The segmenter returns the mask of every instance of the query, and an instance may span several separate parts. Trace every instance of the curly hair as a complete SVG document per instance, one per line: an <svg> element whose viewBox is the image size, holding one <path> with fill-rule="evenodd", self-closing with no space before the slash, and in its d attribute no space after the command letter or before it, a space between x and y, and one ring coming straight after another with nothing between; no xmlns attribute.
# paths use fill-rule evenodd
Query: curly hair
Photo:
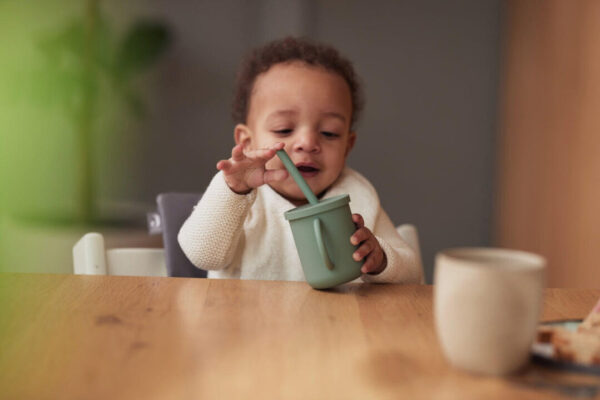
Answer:
<svg viewBox="0 0 600 400"><path fill-rule="evenodd" d="M354 126L357 121L364 102L359 79L350 61L340 55L336 49L325 44L317 43L305 38L286 37L269 43L252 51L243 61L238 72L237 77L232 108L232 116L235 123L246 123L247 116L254 83L258 75L267 71L276 64L296 61L300 61L313 66L318 66L341 76L347 83L351 92L352 109L351 126Z"/></svg>

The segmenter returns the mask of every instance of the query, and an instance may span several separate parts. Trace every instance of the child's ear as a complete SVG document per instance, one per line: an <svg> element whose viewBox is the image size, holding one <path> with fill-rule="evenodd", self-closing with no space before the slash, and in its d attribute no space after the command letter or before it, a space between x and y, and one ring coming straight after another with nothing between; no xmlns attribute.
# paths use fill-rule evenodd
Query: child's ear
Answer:
<svg viewBox="0 0 600 400"><path fill-rule="evenodd" d="M346 149L345 153L345 157L347 157L354 145L356 140L356 132L352 131L350 131Z"/></svg>
<svg viewBox="0 0 600 400"><path fill-rule="evenodd" d="M246 147L250 144L251 140L251 132L247 125L243 124L237 124L234 129L234 139L236 144L243 144L244 147Z"/></svg>

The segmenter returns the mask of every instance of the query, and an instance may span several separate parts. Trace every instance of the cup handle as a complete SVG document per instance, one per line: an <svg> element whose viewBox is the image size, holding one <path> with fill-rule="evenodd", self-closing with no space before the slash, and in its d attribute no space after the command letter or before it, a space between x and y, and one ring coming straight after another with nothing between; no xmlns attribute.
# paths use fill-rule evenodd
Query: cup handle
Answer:
<svg viewBox="0 0 600 400"><path fill-rule="evenodd" d="M331 262L326 250L323 239L321 225L319 218L315 218L313 223L315 235L319 252L323 261L329 270L333 270L334 264Z"/></svg>

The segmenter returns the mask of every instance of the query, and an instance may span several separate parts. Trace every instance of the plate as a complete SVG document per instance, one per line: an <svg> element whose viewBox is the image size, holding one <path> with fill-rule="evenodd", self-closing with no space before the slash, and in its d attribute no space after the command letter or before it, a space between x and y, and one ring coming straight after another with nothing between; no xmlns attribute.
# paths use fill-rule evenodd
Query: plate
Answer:
<svg viewBox="0 0 600 400"><path fill-rule="evenodd" d="M580 372L597 375L600 375L600 366L594 365L588 365L562 360L557 360L553 358L554 351L552 343L541 343L535 342L532 346L531 350L532 360L533 362L554 368L576 372ZM571 319L567 320L553 321L541 323L542 326L558 326L566 329L570 331L576 331L578 326L582 323L582 319Z"/></svg>

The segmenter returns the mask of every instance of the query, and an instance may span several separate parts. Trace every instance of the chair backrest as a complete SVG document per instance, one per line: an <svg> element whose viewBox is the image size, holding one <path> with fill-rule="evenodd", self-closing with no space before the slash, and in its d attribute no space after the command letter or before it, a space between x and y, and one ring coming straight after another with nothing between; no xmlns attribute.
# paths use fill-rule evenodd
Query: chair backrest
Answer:
<svg viewBox="0 0 600 400"><path fill-rule="evenodd" d="M161 218L163 241L166 257L166 263L168 276L177 277L197 277L204 278L207 276L207 272L194 266L183 252L178 242L177 237L180 229L183 224L190 215L194 207L198 202L203 194L199 193L181 193L172 192L168 193L162 193L157 196L157 207Z"/></svg>
<svg viewBox="0 0 600 400"><path fill-rule="evenodd" d="M425 283L425 276L423 267L419 241L418 232L415 226L411 224L404 224L397 227L396 229L402 238L413 250L416 254L417 261L418 265L422 272L421 284Z"/></svg>
<svg viewBox="0 0 600 400"><path fill-rule="evenodd" d="M167 276L167 272L165 262L164 250L155 248L123 248L105 249L104 237L99 233L86 233L73 247L73 270L75 274L94 275L146 276Z"/></svg>

